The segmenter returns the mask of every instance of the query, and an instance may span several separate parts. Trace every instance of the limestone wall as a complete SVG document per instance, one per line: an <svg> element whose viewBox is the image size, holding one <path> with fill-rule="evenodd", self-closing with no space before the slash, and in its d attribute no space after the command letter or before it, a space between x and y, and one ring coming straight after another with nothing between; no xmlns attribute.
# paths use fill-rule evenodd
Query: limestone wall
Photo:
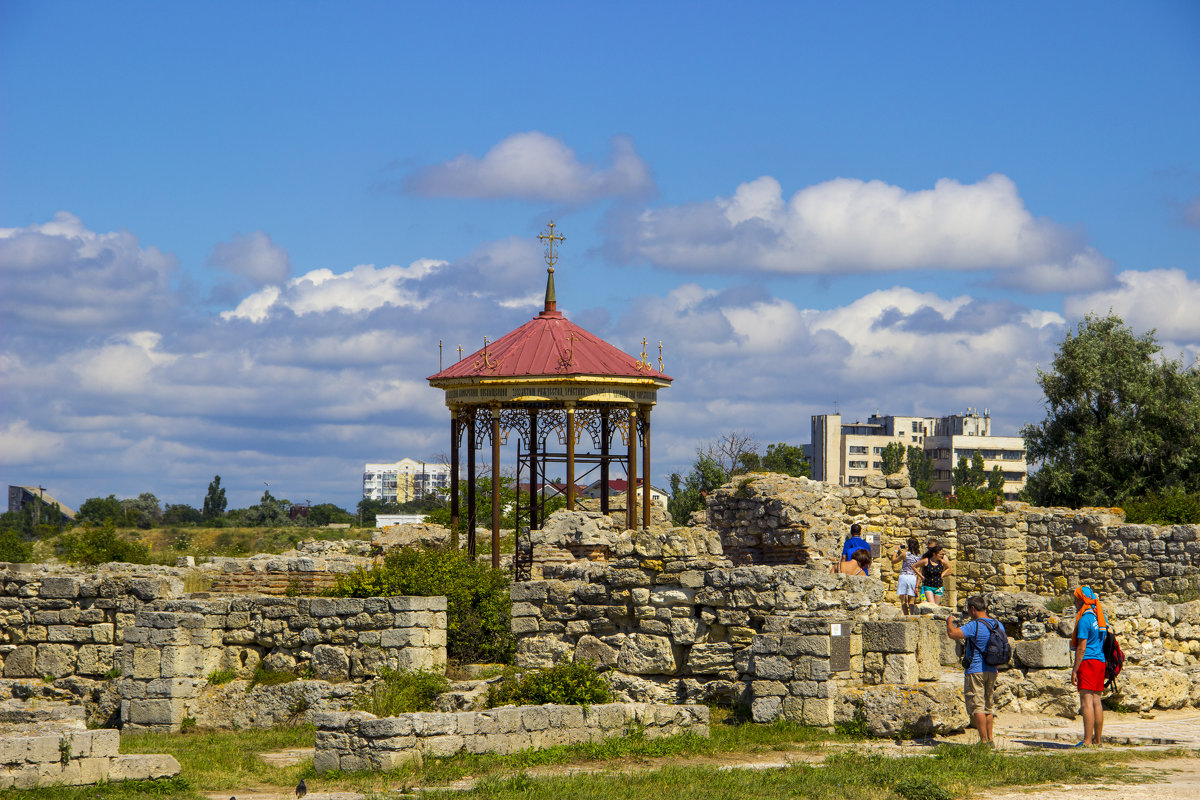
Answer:
<svg viewBox="0 0 1200 800"><path fill-rule="evenodd" d="M446 662L446 599L442 597L338 598L238 597L163 601L140 610L125 633L121 656L121 723L132 728L179 730L185 718L195 719L208 675L217 670L233 670L241 677L250 677L260 662L265 667L335 682L377 676L382 669L442 669Z"/></svg>
<svg viewBox="0 0 1200 800"><path fill-rule="evenodd" d="M423 712L380 718L365 712L327 713L313 715L317 729L314 766L318 774L338 769L347 772L390 769L427 756L447 757L460 752L509 754L525 750L583 742L593 742L639 730L648 738L691 732L708 737L709 713L708 707L627 703L580 706L509 706L486 711L449 713Z"/></svg>
<svg viewBox="0 0 1200 800"><path fill-rule="evenodd" d="M134 568L124 573L105 568L89 573L31 564L0 565L0 675L6 678L35 678L80 676L98 679L115 668L124 629L132 624L136 611L161 598L180 597L184 585L178 571L157 567Z"/></svg>

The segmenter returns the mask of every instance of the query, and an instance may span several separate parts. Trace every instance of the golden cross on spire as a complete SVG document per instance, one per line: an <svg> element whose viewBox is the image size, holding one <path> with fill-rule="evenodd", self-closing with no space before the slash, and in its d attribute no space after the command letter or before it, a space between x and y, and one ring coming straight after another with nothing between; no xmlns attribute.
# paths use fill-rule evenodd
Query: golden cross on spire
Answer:
<svg viewBox="0 0 1200 800"><path fill-rule="evenodd" d="M550 272L554 272L554 266L558 260L558 256L555 252L555 243L565 241L565 237L560 234L555 234L554 230L556 226L553 220L548 223L549 234L544 232L538 235L539 240L546 243L545 258L547 264Z"/></svg>
<svg viewBox="0 0 1200 800"><path fill-rule="evenodd" d="M658 360L658 370L661 374L664 372L663 351L663 344L661 340L658 343L658 349L659 353Z"/></svg>

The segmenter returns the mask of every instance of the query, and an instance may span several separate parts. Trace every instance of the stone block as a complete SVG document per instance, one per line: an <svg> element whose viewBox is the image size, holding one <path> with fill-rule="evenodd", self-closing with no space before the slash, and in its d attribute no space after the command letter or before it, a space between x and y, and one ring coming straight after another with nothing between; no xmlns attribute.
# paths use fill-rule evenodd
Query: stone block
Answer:
<svg viewBox="0 0 1200 800"><path fill-rule="evenodd" d="M834 723L834 712L835 704L833 699L806 697L803 701L803 712L802 723L809 725L823 727L831 727Z"/></svg>
<svg viewBox="0 0 1200 800"><path fill-rule="evenodd" d="M622 671L633 674L674 674L678 668L670 640L665 637L636 633L627 637L618 655L617 668Z"/></svg>
<svg viewBox="0 0 1200 800"><path fill-rule="evenodd" d="M313 758L313 764L315 772L319 775L340 769L340 760L336 751L324 750L318 749Z"/></svg>
<svg viewBox="0 0 1200 800"><path fill-rule="evenodd" d="M4 657L4 678L26 678L39 676L36 670L36 647L32 645L21 645Z"/></svg>
<svg viewBox="0 0 1200 800"><path fill-rule="evenodd" d="M73 599L78 597L82 581L78 578L53 576L48 576L42 580L42 585L38 595L43 598Z"/></svg>
<svg viewBox="0 0 1200 800"><path fill-rule="evenodd" d="M903 621L871 621L863 623L863 652L904 653L916 654L918 639L918 628L916 624Z"/></svg>
<svg viewBox="0 0 1200 800"><path fill-rule="evenodd" d="M180 765L173 756L164 754L152 754L134 755L120 755L111 760L109 771L109 781L132 780L154 780L178 775L180 771Z"/></svg>
<svg viewBox="0 0 1200 800"><path fill-rule="evenodd" d="M464 743L464 737L456 735L439 735L426 738L420 740L420 748L425 755L437 757L447 757L455 755L463 749Z"/></svg>
<svg viewBox="0 0 1200 800"><path fill-rule="evenodd" d="M1036 669L1070 667L1073 663L1067 640L1056 637L1050 637L1029 641L1019 641L1013 642L1013 654L1015 665L1022 667Z"/></svg>
<svg viewBox="0 0 1200 800"><path fill-rule="evenodd" d="M37 645L37 668L40 675L52 675L60 677L74 673L76 664L76 650L74 646L67 644L46 644Z"/></svg>
<svg viewBox="0 0 1200 800"><path fill-rule="evenodd" d="M776 721L782 716L783 708L783 699L777 696L757 697L751 704L751 717L755 723L768 723Z"/></svg>
<svg viewBox="0 0 1200 800"><path fill-rule="evenodd" d="M787 681L792 679L794 675L794 667L792 662L786 658L779 656L768 656L754 655L751 661L752 674L759 679L766 680Z"/></svg>
<svg viewBox="0 0 1200 800"><path fill-rule="evenodd" d="M888 684L900 684L909 685L918 683L920 674L916 655L909 653L891 653L886 655L883 674L883 683Z"/></svg>
<svg viewBox="0 0 1200 800"><path fill-rule="evenodd" d="M919 675L919 679L925 681L933 681L939 678L941 670L941 656L942 640L947 638L944 634L944 627L935 620L922 618L916 623L918 627L918 640L917 655Z"/></svg>
<svg viewBox="0 0 1200 800"><path fill-rule="evenodd" d="M698 644L693 646L690 651L687 662L687 670L690 674L701 675L716 674L734 669L732 646L727 643L716 643L712 644Z"/></svg>

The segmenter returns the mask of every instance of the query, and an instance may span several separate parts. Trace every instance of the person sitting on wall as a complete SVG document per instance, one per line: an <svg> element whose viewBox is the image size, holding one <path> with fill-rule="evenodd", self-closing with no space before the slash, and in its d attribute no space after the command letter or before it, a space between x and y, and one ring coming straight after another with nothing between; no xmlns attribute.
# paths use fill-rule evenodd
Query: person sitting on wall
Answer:
<svg viewBox="0 0 1200 800"><path fill-rule="evenodd" d="M952 573L953 569L950 563L944 554L941 545L935 540L930 540L929 548L922 558L918 561L916 567L922 576L921 594L925 597L923 601L937 605L944 592L944 578Z"/></svg>
<svg viewBox="0 0 1200 800"><path fill-rule="evenodd" d="M867 575L872 559L870 549L860 548L853 553L850 558L839 565L836 571L839 574L862 576Z"/></svg>
<svg viewBox="0 0 1200 800"><path fill-rule="evenodd" d="M850 536L843 544L840 562L834 561L833 571L835 574L841 571L839 564L844 564L852 560L854 553L861 549L866 549L869 553L871 550L871 544L861 537L861 524L855 522L850 529Z"/></svg>

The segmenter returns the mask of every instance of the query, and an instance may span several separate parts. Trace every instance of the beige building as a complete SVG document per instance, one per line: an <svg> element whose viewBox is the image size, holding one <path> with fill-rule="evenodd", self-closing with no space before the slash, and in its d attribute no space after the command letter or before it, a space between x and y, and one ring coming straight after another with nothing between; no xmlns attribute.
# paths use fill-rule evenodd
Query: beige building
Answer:
<svg viewBox="0 0 1200 800"><path fill-rule="evenodd" d="M812 472L814 479L850 486L861 484L866 476L882 474L882 453L891 442L920 447L934 460L933 490L946 493L952 490L952 471L960 455L970 459L976 449L982 453L987 471L999 465L1005 476L1005 496L1013 499L1024 486L1027 473L1024 440L1018 436L991 436L991 420L987 410L982 417L969 408L967 413L942 417L890 416L873 415L864 422L844 422L840 414L812 416Z"/></svg>
<svg viewBox="0 0 1200 800"><path fill-rule="evenodd" d="M450 469L446 464L426 462L406 458L394 463L365 463L363 478L363 498L379 500L391 503L402 503L420 499L428 495L434 495L437 490L449 488Z"/></svg>

